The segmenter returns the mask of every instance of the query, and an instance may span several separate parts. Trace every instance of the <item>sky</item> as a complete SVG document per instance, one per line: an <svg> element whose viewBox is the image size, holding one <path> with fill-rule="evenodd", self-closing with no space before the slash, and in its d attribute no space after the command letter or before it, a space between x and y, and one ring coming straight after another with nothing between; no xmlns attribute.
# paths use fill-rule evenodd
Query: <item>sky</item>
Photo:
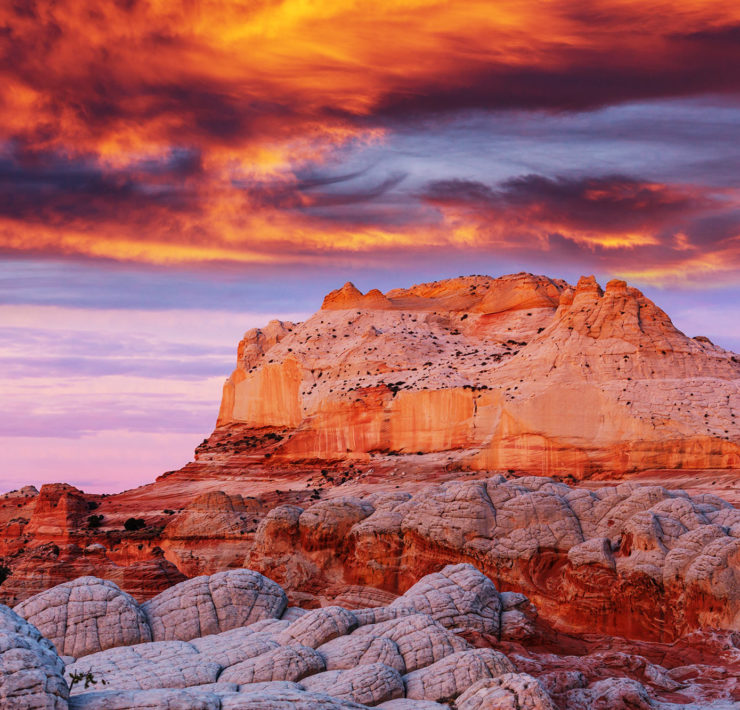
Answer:
<svg viewBox="0 0 740 710"><path fill-rule="evenodd" d="M317 309L324 294L351 279L361 290L390 288L471 273L502 274L527 271L574 281L582 274L626 278L659 304L688 335L706 335L724 347L740 351L740 4L722 0L518 0L438 2L430 0L110 0L7 0L0 10L0 490L61 480L98 493L131 488L186 463L215 423L222 382L234 366L237 342L245 331L275 318L300 320Z"/></svg>

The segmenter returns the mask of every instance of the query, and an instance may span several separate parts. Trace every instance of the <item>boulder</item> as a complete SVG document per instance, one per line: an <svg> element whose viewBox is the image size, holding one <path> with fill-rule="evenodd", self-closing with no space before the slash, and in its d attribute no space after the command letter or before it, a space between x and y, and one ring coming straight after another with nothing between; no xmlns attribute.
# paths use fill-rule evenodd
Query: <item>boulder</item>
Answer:
<svg viewBox="0 0 740 710"><path fill-rule="evenodd" d="M353 637L381 639L389 639L395 643L402 658L407 672L427 666L455 653L469 648L469 644L460 637L449 631L428 615L414 614L372 625L364 626L353 632Z"/></svg>
<svg viewBox="0 0 740 710"><path fill-rule="evenodd" d="M316 648L325 643L340 636L345 636L358 626L358 621L352 612L336 605L310 611L292 623L286 629L276 636L276 641L282 645L291 645L296 644Z"/></svg>
<svg viewBox="0 0 740 710"><path fill-rule="evenodd" d="M142 690L184 688L216 682L222 668L220 664L199 653L195 647L188 643L180 641L161 641L131 646L114 648L86 656L65 668L65 675L70 680L76 675L91 673L92 683L96 690L116 691L121 690ZM72 686L72 694L77 695L86 692L85 682Z"/></svg>
<svg viewBox="0 0 740 710"><path fill-rule="evenodd" d="M497 677L479 680L471 686L456 699L456 710L557 710L548 694L536 679L526 674L518 673L506 673Z"/></svg>
<svg viewBox="0 0 740 710"><path fill-rule="evenodd" d="M74 696L71 700L68 710L221 710L223 706L218 694L208 691L200 691L196 689L160 689L158 690L115 690L90 692L83 695Z"/></svg>
<svg viewBox="0 0 740 710"><path fill-rule="evenodd" d="M38 628L41 633L54 644L59 653L77 658L113 647L136 644L153 640L146 616L135 600L112 582L92 577L82 577L37 594L16 606L15 611Z"/></svg>
<svg viewBox="0 0 740 710"><path fill-rule="evenodd" d="M0 605L0 707L10 710L67 710L68 688L64 678L64 665L51 643L41 637L39 631L5 606Z"/></svg>
<svg viewBox="0 0 740 710"><path fill-rule="evenodd" d="M394 669L403 675L407 670L403 657L396 642L386 636L360 635L342 636L318 647L318 650L324 658L327 670L348 670L361 665L381 663Z"/></svg>
<svg viewBox="0 0 740 710"><path fill-rule="evenodd" d="M439 701L455 698L479 680L496 677L515 671L514 667L505 655L492 649L483 649L468 650L455 653L426 667L407 674L403 677L406 688L406 698Z"/></svg>
<svg viewBox="0 0 740 710"><path fill-rule="evenodd" d="M274 649L254 658L236 664L225 669L220 676L218 680L246 684L269 681L299 681L306 676L321 672L326 669L323 657L315 650L304 646L294 645Z"/></svg>
<svg viewBox="0 0 740 710"><path fill-rule="evenodd" d="M266 653L279 647L272 634L265 632L258 632L249 627L241 627L224 632L192 639L189 643L203 656L225 668Z"/></svg>
<svg viewBox="0 0 740 710"><path fill-rule="evenodd" d="M190 579L174 586L145 603L142 607L151 627L153 640L188 640L197 637L229 630L265 619L279 618L287 606L287 598L284 592L277 584L253 570L238 569Z"/></svg>
<svg viewBox="0 0 740 710"><path fill-rule="evenodd" d="M316 693L294 688L290 689L286 688L281 690L261 690L254 692L247 690L234 694L221 696L221 710L363 710L367 710L367 706L348 700L341 700L322 693Z"/></svg>
<svg viewBox="0 0 740 710"><path fill-rule="evenodd" d="M586 689L576 689L569 691L566 695L568 707L574 710L654 710L654 706L644 686L635 679L623 678L609 678L598 681L592 684Z"/></svg>
<svg viewBox="0 0 740 710"><path fill-rule="evenodd" d="M428 575L414 585L401 597L392 602L391 607L409 609L429 615L447 628L454 631L464 630L477 631L498 636L500 628L501 600L495 586L491 580L470 564L458 564L445 566L440 572Z"/></svg>
<svg viewBox="0 0 740 710"><path fill-rule="evenodd" d="M374 706L385 701L404 696L405 690L404 683L398 671L381 663L374 663L361 665L351 670L333 671L312 676L304 680L303 684L307 690L322 692L339 699L351 700L365 705Z"/></svg>

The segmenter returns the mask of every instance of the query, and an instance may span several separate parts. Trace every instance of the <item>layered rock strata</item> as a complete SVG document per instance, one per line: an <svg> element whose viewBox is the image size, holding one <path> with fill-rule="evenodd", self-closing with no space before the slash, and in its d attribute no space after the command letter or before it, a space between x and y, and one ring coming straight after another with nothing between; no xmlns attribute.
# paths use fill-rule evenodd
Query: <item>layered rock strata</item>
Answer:
<svg viewBox="0 0 740 710"><path fill-rule="evenodd" d="M583 277L575 288L560 280L525 273L498 278L470 277L363 295L351 283L327 296L321 310L301 324L272 322L266 328L250 330L239 345L237 367L226 382L217 426L223 430L234 424L279 428L281 440L272 453L285 459L340 459L359 454L451 452L458 464L481 469L510 468L541 474L566 473L580 477L601 471L620 472L649 468L740 468L740 358L702 338L689 338L676 329L667 315L636 289L614 279L603 291L592 277ZM205 460L219 452L205 447L198 454Z"/></svg>
<svg viewBox="0 0 740 710"><path fill-rule="evenodd" d="M186 575L165 557L160 547L148 544L148 540L159 526L153 526L141 531L129 532L124 527L126 519L140 515L140 510L128 511L116 517L110 515L107 508L104 514L98 509L101 503L113 499L89 494L67 484L46 484L38 491L30 486L0 498L0 564L6 568L5 580L0 576L0 601L13 605L36 593L78 577L95 576L107 579L140 599L152 596L185 579ZM162 518L170 517L159 511Z"/></svg>

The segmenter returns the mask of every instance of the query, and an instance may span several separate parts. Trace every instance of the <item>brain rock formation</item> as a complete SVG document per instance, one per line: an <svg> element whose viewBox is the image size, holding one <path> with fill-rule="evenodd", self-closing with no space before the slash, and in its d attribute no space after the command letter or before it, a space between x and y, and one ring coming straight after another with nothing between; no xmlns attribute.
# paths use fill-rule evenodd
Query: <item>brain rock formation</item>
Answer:
<svg viewBox="0 0 740 710"><path fill-rule="evenodd" d="M281 583L293 589L319 589L333 583L339 587L402 589L445 563L471 561L500 586L524 592L546 616L563 629L585 631L593 628L630 637L671 639L690 629L708 627L740 630L740 511L719 497L706 494L692 496L682 491L630 483L592 489L574 487L544 477L528 476L508 479L500 475L484 480L456 481L426 486L413 495L371 496L366 500L328 499L303 510L295 506L277 507L262 520L247 558L249 565L266 573L279 567L286 549L291 548L292 567L286 567ZM442 624L497 635L502 625L510 636L528 634L527 604L514 594L506 595L506 610L498 614L499 597L492 583L488 596L478 584L475 594L459 596L441 608L453 615ZM439 598L449 599L446 584L462 590L469 585L464 568L442 581L432 573L390 604L437 617L435 606ZM331 577L341 559L341 578ZM317 525L316 520L330 520L330 525Z"/></svg>
<svg viewBox="0 0 740 710"><path fill-rule="evenodd" d="M36 626L46 638L52 641L62 655L79 656L121 645L145 642L152 639L149 625L142 610L132 597L119 589L114 583L92 577L83 577L60 585L34 596L15 607L15 611Z"/></svg>
<svg viewBox="0 0 740 710"><path fill-rule="evenodd" d="M547 689L570 693L569 707L644 708L662 710L683 707L655 699L651 690L633 679L607 678L590 684L582 673L571 673L576 682L541 680L518 668L518 660L492 647L475 647L463 637L466 629L500 634L506 601L487 577L468 564L457 564L424 578L391 606L350 610L335 606L307 611L284 607L284 594L275 583L249 570L236 570L177 585L140 611L145 624L152 624L149 635L166 639L142 642L119 634L113 647L97 651L79 640L90 637L84 622L89 613L105 628L119 621L121 612L112 604L99 608L80 605L67 588L49 590L56 618L69 618L71 610L81 614L76 623L57 627L56 648L78 648L78 656L62 658L34 626L6 607L0 607L0 698L6 707L21 710L131 710L145 708L152 710L279 710L283 708L328 708L346 710L380 707L389 710L501 710L556 710L561 707ZM72 588L90 587L92 596L98 596L102 581L87 577ZM652 665L653 675L668 678L666 669ZM179 599L180 614L172 614L172 599ZM26 607L43 619L37 603ZM219 590L233 590L228 602ZM214 618L222 619L221 626L214 628Z"/></svg>
<svg viewBox="0 0 740 710"><path fill-rule="evenodd" d="M64 676L65 667L51 642L43 637L35 627L7 607L0 605L0 707L34 710L66 710L69 691Z"/></svg>

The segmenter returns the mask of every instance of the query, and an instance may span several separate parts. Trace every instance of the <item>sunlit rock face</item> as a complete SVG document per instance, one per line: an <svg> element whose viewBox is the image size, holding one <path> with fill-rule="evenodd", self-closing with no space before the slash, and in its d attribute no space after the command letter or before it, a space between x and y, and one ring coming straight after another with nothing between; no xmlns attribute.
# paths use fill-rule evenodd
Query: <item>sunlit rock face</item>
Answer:
<svg viewBox="0 0 740 710"><path fill-rule="evenodd" d="M364 295L350 283L326 296L321 310L301 324L272 322L266 328L249 331L239 346L237 366L225 385L217 426L222 429L234 424L280 428L283 438L274 455L283 459L333 459L377 453L450 452L458 463L476 469L515 469L541 474L569 474L580 477L604 470L614 473L651 468L730 468L740 466L740 358L702 338L689 338L674 327L669 317L638 290L614 279L603 290L592 277L582 277L574 288L561 280L518 273L495 279L483 276L466 277Z"/></svg>

